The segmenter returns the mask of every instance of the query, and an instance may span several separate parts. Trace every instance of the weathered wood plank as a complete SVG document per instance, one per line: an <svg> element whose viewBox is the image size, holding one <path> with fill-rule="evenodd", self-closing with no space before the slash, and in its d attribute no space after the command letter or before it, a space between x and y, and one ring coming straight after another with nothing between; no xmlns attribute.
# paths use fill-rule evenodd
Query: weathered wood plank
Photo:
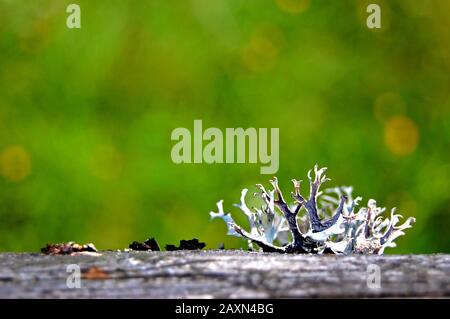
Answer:
<svg viewBox="0 0 450 319"><path fill-rule="evenodd" d="M222 298L311 297L450 297L450 255L397 255L376 256L288 255L260 253L252 253L241 251L178 251L176 252L102 252L102 256L97 257L81 255L75 256L49 256L38 254L24 254L6 253L0 254L0 298L181 298ZM70 264L78 264L82 271L81 288L67 288L66 281L69 274L66 267ZM369 264L379 265L381 272L381 285L379 289L367 287L367 268ZM87 271L95 266L106 273L106 279L90 279L84 278Z"/></svg>

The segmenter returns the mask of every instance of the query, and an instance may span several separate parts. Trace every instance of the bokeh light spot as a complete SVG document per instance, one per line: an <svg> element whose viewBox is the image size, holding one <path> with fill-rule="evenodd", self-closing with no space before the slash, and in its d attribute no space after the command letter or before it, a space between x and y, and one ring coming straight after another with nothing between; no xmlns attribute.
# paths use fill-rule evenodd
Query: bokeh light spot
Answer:
<svg viewBox="0 0 450 319"><path fill-rule="evenodd" d="M416 124L409 118L405 116L395 116L388 120L385 126L384 137L385 143L388 149L394 154L399 156L403 156L408 155L415 151L417 147L419 138L419 132Z"/></svg>
<svg viewBox="0 0 450 319"><path fill-rule="evenodd" d="M1 173L3 177L9 181L15 182L19 182L24 180L30 175L32 168L31 159L27 151L23 147L18 145L10 146L5 148L1 155L0 160Z"/></svg>
<svg viewBox="0 0 450 319"><path fill-rule="evenodd" d="M248 45L244 48L243 55L243 61L246 66L250 71L257 72L262 72L270 70L276 63L278 57L279 49L271 39L262 35L258 35L253 37Z"/></svg>
<svg viewBox="0 0 450 319"><path fill-rule="evenodd" d="M276 3L279 8L284 11L293 14L298 14L304 11L308 8L309 4L309 0L276 0Z"/></svg>
<svg viewBox="0 0 450 319"><path fill-rule="evenodd" d="M121 175L123 168L123 158L121 153L112 145L101 145L96 148L93 152L90 161L89 165L92 175L96 177L101 180L107 181L111 181L117 178Z"/></svg>

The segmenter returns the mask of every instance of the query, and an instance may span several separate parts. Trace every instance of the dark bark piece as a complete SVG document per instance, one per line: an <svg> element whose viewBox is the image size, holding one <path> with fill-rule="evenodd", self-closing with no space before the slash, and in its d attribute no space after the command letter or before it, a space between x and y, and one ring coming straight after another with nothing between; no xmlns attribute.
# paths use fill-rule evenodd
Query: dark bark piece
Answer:
<svg viewBox="0 0 450 319"><path fill-rule="evenodd" d="M136 242L138 241L133 241L129 246L130 249L141 251L150 251L148 250L155 251L160 251L160 248L157 242L154 238L150 238L148 239L142 243Z"/></svg>
<svg viewBox="0 0 450 319"><path fill-rule="evenodd" d="M166 249L167 251L186 250L198 250L202 249L207 245L204 243L199 241L198 239L194 238L195 239L187 240L181 240L179 246L177 247L174 245L166 245Z"/></svg>
<svg viewBox="0 0 450 319"><path fill-rule="evenodd" d="M201 251L151 252L103 252L97 257L82 255L47 256L42 254L4 253L0 254L0 298L287 298L310 297L316 298L337 297L450 297L450 255L356 255L350 256L269 254L230 250L214 251ZM66 285L67 277L74 274L67 271L67 265L78 264L82 271L81 288L70 289ZM368 274L373 274L367 267L372 264L380 266L381 288L368 288L367 283ZM83 278L87 274L93 274L92 280ZM102 270L93 272L92 267Z"/></svg>

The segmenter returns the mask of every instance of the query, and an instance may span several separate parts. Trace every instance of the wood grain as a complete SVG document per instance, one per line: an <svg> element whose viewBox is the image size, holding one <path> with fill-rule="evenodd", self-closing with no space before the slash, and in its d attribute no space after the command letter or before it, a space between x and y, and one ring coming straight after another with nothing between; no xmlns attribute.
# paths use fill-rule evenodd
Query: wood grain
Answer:
<svg viewBox="0 0 450 319"><path fill-rule="evenodd" d="M18 253L0 253L0 298L270 298L333 297L450 297L450 255L437 254L433 255L340 256L326 255L286 255L274 253L260 253L228 250L216 251L136 252L101 252L101 256L78 255L74 256L49 256L40 254ZM79 265L82 273L81 288L68 288L66 282L68 276L67 267L70 263ZM381 275L381 285L379 289L367 287L368 267L371 263L380 267Z"/></svg>

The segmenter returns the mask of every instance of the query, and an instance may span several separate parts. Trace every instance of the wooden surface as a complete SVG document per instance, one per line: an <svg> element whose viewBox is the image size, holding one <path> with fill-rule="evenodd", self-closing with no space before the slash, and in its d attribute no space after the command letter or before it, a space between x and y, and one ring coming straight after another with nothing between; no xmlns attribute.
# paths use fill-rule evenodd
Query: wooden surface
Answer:
<svg viewBox="0 0 450 319"><path fill-rule="evenodd" d="M0 254L0 298L167 298L235 298L298 297L450 297L450 255L396 255L376 256L288 255L244 252L240 251L178 251L176 252L101 252L102 256L48 256L40 254L20 254L4 253ZM68 275L67 268L68 264L79 264L82 273L81 288L68 288L66 282ZM368 264L377 264L381 271L381 287L369 289L367 285Z"/></svg>

